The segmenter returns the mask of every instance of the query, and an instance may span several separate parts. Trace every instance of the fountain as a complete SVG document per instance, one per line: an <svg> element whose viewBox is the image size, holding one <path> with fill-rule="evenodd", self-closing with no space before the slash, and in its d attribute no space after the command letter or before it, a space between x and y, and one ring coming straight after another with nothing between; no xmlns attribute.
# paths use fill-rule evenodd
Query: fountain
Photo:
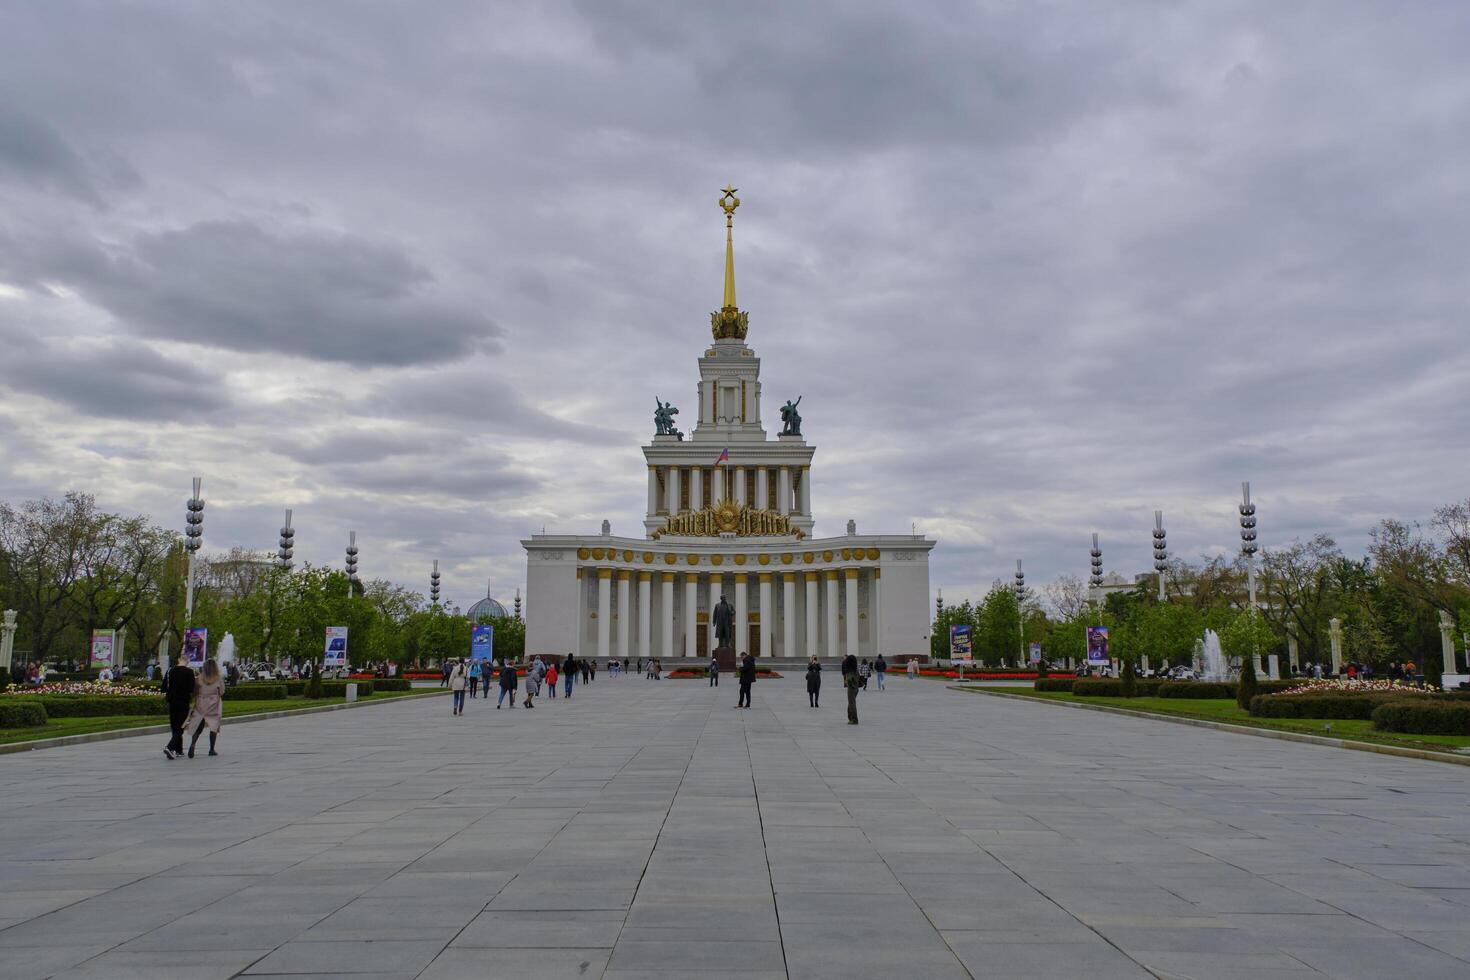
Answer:
<svg viewBox="0 0 1470 980"><path fill-rule="evenodd" d="M232 634L227 632L219 643L216 650L216 654L219 666L222 668L235 658L235 641Z"/></svg>
<svg viewBox="0 0 1470 980"><path fill-rule="evenodd" d="M1195 659L1196 671L1201 680L1216 681L1229 680L1229 671L1221 649L1218 634L1213 630L1207 629L1202 640L1196 641L1195 648Z"/></svg>

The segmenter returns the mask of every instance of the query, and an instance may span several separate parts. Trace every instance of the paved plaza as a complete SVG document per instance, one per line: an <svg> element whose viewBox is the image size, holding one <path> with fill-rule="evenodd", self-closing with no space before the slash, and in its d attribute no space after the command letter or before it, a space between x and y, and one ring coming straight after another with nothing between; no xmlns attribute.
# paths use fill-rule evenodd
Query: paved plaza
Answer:
<svg viewBox="0 0 1470 980"><path fill-rule="evenodd" d="M734 711L735 685L601 676L573 698L508 712L474 700L459 719L440 698L226 727L219 759L165 761L159 737L142 737L0 757L0 977L183 978L337 975L365 978L898 977L1464 977L1470 974L1470 769L967 694L900 677L861 698L862 726L845 725L840 686L829 682L823 708L810 710L800 678L758 681L753 711Z"/></svg>

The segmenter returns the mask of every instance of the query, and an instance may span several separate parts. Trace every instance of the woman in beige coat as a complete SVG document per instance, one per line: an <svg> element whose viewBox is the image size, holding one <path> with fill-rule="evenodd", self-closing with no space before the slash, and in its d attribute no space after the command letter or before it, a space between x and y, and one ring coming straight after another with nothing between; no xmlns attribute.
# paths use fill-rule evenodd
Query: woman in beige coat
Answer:
<svg viewBox="0 0 1470 980"><path fill-rule="evenodd" d="M224 691L224 683L216 661L211 658L204 662L196 693L194 707L184 725L184 731L192 731L187 756L192 759L197 741L205 726L209 726L209 756L217 756L216 741L222 722L222 699Z"/></svg>

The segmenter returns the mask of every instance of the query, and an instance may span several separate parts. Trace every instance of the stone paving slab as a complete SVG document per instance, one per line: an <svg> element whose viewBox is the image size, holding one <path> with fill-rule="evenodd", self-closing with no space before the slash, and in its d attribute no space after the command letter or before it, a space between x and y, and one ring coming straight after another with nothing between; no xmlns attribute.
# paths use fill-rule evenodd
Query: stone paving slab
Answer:
<svg viewBox="0 0 1470 980"><path fill-rule="evenodd" d="M860 698L861 726L847 727L842 704L811 710L800 678L760 680L752 711L731 710L734 689L603 676L569 702L542 700L535 711L499 711L476 699L458 719L433 699L225 728L219 759L165 761L153 735L0 758L0 977L604 977L608 978L923 977L1467 977L1470 961L1470 770L970 694L903 678Z"/></svg>

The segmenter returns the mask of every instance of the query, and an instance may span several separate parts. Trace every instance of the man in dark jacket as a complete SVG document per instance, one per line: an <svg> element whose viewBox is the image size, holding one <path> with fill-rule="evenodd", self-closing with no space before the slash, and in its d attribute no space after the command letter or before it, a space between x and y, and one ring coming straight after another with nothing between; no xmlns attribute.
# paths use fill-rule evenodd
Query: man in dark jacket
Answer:
<svg viewBox="0 0 1470 980"><path fill-rule="evenodd" d="M516 668L508 658L504 662L499 675L500 689L500 694L497 700L496 709L500 708L502 702L508 695L511 709L516 706L516 692L518 685L518 677Z"/></svg>
<svg viewBox="0 0 1470 980"><path fill-rule="evenodd" d="M166 757L172 760L183 753L183 727L188 714L196 683L194 671L189 667L185 656L180 656L175 666L168 671L162 680L162 689L168 706L171 731L171 737L164 750Z"/></svg>
<svg viewBox="0 0 1470 980"><path fill-rule="evenodd" d="M754 655L747 652L741 662L739 670L739 701L735 707L749 709L751 706L751 689L756 677L756 667Z"/></svg>
<svg viewBox="0 0 1470 980"><path fill-rule="evenodd" d="M847 696L848 716L848 723L854 725L859 723L856 704L860 682L858 661L855 655L850 654L844 658L841 667L842 677Z"/></svg>

